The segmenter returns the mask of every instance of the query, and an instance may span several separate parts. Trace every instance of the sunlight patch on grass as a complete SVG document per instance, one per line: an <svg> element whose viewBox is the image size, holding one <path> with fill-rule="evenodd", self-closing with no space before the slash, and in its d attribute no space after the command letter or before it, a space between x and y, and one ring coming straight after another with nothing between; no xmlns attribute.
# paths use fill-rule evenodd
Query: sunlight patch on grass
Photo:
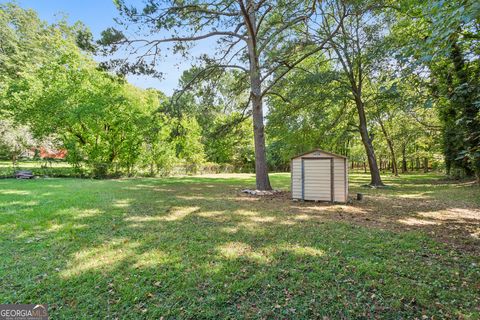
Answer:
<svg viewBox="0 0 480 320"><path fill-rule="evenodd" d="M121 200L116 200L112 205L113 207L120 208L125 208L130 206L132 201L132 199L119 199Z"/></svg>
<svg viewBox="0 0 480 320"><path fill-rule="evenodd" d="M149 190L159 192L173 192L176 190L163 188L152 184L153 185L145 184L137 184L137 185L121 188L124 190L134 191L138 191L145 190L145 191Z"/></svg>
<svg viewBox="0 0 480 320"><path fill-rule="evenodd" d="M267 256L262 253L257 252L253 250L251 246L242 242L230 242L217 248L222 256L228 259L232 259L247 258L259 263L266 263L270 260Z"/></svg>
<svg viewBox="0 0 480 320"><path fill-rule="evenodd" d="M174 221L183 219L189 215L199 210L201 208L197 206L193 206L191 207L174 207L169 211L169 215L165 217L164 218L165 221Z"/></svg>
<svg viewBox="0 0 480 320"><path fill-rule="evenodd" d="M297 223L291 220L282 220L284 221L280 221L279 224L282 225L294 225Z"/></svg>
<svg viewBox="0 0 480 320"><path fill-rule="evenodd" d="M103 210L95 209L86 209L84 210L83 210L79 213L75 215L74 219L79 220L85 218L93 217L101 214L105 212Z"/></svg>
<svg viewBox="0 0 480 320"><path fill-rule="evenodd" d="M427 195L431 192L417 192L419 193L411 194L402 194L396 195L400 198L407 199L430 199L431 197Z"/></svg>
<svg viewBox="0 0 480 320"><path fill-rule="evenodd" d="M137 184L132 186L121 188L124 190L134 191L145 190L156 190L158 189L158 191L174 191L172 190L158 188L159 187L152 184Z"/></svg>
<svg viewBox="0 0 480 320"><path fill-rule="evenodd" d="M45 185L45 187L59 189L64 187L62 185L52 184L47 184L49 185ZM50 180L49 178L43 178L43 180ZM55 180L57 178L52 178L51 180Z"/></svg>
<svg viewBox="0 0 480 320"><path fill-rule="evenodd" d="M139 227L141 225L137 223L151 222L160 221L164 221L166 217L162 216L131 216L127 218L126 217L125 221L132 222L137 222L129 226Z"/></svg>
<svg viewBox="0 0 480 320"><path fill-rule="evenodd" d="M233 234L238 232L238 228L236 227L224 227L220 229L222 230L221 231L225 232L226 233Z"/></svg>
<svg viewBox="0 0 480 320"><path fill-rule="evenodd" d="M212 198L208 198L203 196L187 196L179 195L181 196L176 196L176 198L184 200L205 200L210 199Z"/></svg>
<svg viewBox="0 0 480 320"><path fill-rule="evenodd" d="M239 227L247 230L253 232L259 232L263 230L264 230L264 228L261 224L254 222L242 222L238 223L238 225Z"/></svg>
<svg viewBox="0 0 480 320"><path fill-rule="evenodd" d="M147 188L145 189L155 188L155 185L149 184L137 184L133 187L135 187L139 189L143 189ZM133 188L131 187L127 188L129 189Z"/></svg>
<svg viewBox="0 0 480 320"><path fill-rule="evenodd" d="M343 206L344 210L346 213L362 215L365 214L369 213L368 212L366 209L358 207L352 206Z"/></svg>
<svg viewBox="0 0 480 320"><path fill-rule="evenodd" d="M52 232L67 231L84 229L88 228L88 225L84 224L67 224L51 223L49 227L46 230L42 227L35 229L37 233L41 232L54 233Z"/></svg>
<svg viewBox="0 0 480 320"><path fill-rule="evenodd" d="M213 217L217 217L225 215L225 211L205 211L197 213L198 216L208 218Z"/></svg>
<svg viewBox="0 0 480 320"><path fill-rule="evenodd" d="M133 222L142 222L165 221L172 221L181 220L200 209L200 207L173 207L168 211L168 215L164 216L165 215L159 216L131 216L125 219L126 221Z"/></svg>
<svg viewBox="0 0 480 320"><path fill-rule="evenodd" d="M31 193L31 192L24 190L6 189L4 190L0 190L0 194L11 195L30 195Z"/></svg>
<svg viewBox="0 0 480 320"><path fill-rule="evenodd" d="M79 215L84 215L87 217L91 215L93 216L98 209L84 209L77 207L68 207L70 208L66 208L56 211L57 216L63 216L71 218L76 220Z"/></svg>
<svg viewBox="0 0 480 320"><path fill-rule="evenodd" d="M29 201L12 201L7 203L9 207L10 206L13 207L17 206L21 207L28 206L34 206L39 205L39 201L31 200ZM0 206L4 205L3 202Z"/></svg>
<svg viewBox="0 0 480 320"><path fill-rule="evenodd" d="M256 216L259 214L257 213L256 212L242 209L239 209L234 212L235 215L246 216Z"/></svg>
<svg viewBox="0 0 480 320"><path fill-rule="evenodd" d="M137 256L137 260L133 266L136 268L155 267L168 262L172 262L168 255L157 249L155 249L143 253Z"/></svg>
<svg viewBox="0 0 480 320"><path fill-rule="evenodd" d="M312 216L305 214L297 214L299 215L295 215L293 219L299 221L307 221L311 219L312 217Z"/></svg>
<svg viewBox="0 0 480 320"><path fill-rule="evenodd" d="M0 223L0 232L4 233L9 232L11 232L17 229L17 224L15 223Z"/></svg>
<svg viewBox="0 0 480 320"><path fill-rule="evenodd" d="M140 223L131 223L130 225L129 223L129 228L144 228L144 224Z"/></svg>
<svg viewBox="0 0 480 320"><path fill-rule="evenodd" d="M445 221L446 220L450 220L461 221L465 222L468 220L477 220L477 222L480 222L480 211L478 210L467 209L459 208L449 208L449 209L434 211L424 212L418 213L420 216L433 219Z"/></svg>
<svg viewBox="0 0 480 320"><path fill-rule="evenodd" d="M408 218L404 219L400 219L397 221L403 224L413 226L432 225L439 225L440 223L434 221L428 220L419 219L415 218Z"/></svg>
<svg viewBox="0 0 480 320"><path fill-rule="evenodd" d="M305 255L317 257L326 255L324 254L326 253L322 250L317 249L312 247L288 244L288 245L281 246L278 251L285 251L293 253L297 255Z"/></svg>
<svg viewBox="0 0 480 320"><path fill-rule="evenodd" d="M271 216L255 216L250 218L251 221L259 223L264 223L275 222L276 220L276 218Z"/></svg>
<svg viewBox="0 0 480 320"><path fill-rule="evenodd" d="M89 271L104 272L114 269L116 266L127 258L134 255L134 249L141 244L137 242L130 242L126 239L117 239L104 244L98 247L80 251L75 254L73 258L68 264L66 269L61 271L60 276L64 278L70 278Z"/></svg>
<svg viewBox="0 0 480 320"><path fill-rule="evenodd" d="M48 227L49 228L45 230L48 232L56 232L62 229L62 225L57 223L51 223L52 224Z"/></svg>

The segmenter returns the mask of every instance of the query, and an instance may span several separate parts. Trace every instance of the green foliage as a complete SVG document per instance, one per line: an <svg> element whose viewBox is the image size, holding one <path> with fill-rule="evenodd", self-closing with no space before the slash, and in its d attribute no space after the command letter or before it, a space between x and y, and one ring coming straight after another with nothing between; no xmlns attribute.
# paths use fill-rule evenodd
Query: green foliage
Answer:
<svg viewBox="0 0 480 320"><path fill-rule="evenodd" d="M63 21L55 25L47 25L39 20L33 12L23 10L13 5L5 5L0 12L5 29L2 31L11 37L10 49L2 52L3 74L7 76L2 79L2 110L9 113L17 123L16 127L21 128L20 123L29 126L33 135L40 138L55 136L68 151L67 160L79 170L85 168L96 177L121 174L134 174L137 167L149 166L151 174L170 172L175 162L174 145L169 141L171 134L170 120L166 117L154 115L166 98L155 90L141 90L128 84L122 79L101 71L86 50L91 51L89 34L79 22L70 27ZM39 60L31 61L26 59L22 65L15 63L25 56L31 56L37 50ZM197 151L198 146L190 144L187 148ZM199 160L188 155L188 160L195 161ZM39 42L48 43L48 46L41 46ZM22 46L23 42L28 42L28 46Z"/></svg>
<svg viewBox="0 0 480 320"><path fill-rule="evenodd" d="M241 116L237 113L233 113L229 115L220 115L205 128L204 135L205 147L208 159L213 162L225 164L230 163L240 171L252 171L254 163L253 136L251 128L252 124L250 118L236 125L231 126L232 121Z"/></svg>
<svg viewBox="0 0 480 320"><path fill-rule="evenodd" d="M428 70L428 74L423 75L430 78L429 87L442 124L443 150L447 172L462 176L471 176L474 172L480 182L480 161L477 151L480 147L480 123L478 119L480 112L480 95L478 77L480 66L479 54L480 50L478 38L479 31L478 20L480 16L480 6L477 1L432 1L426 2L406 1L402 10L395 29L396 39L402 48L399 52L401 57L408 62L408 73L412 70Z"/></svg>
<svg viewBox="0 0 480 320"><path fill-rule="evenodd" d="M143 133L150 114L158 101L137 89L123 84L117 80L97 70L94 64L74 52L69 52L67 57L61 56L58 61L53 60L19 82L22 90L14 92L17 108L21 109L18 118L31 124L35 135L42 136L52 134L60 136L68 151L68 160L77 165L85 165L93 169L96 176L102 176L123 167L129 174L139 157Z"/></svg>
<svg viewBox="0 0 480 320"><path fill-rule="evenodd" d="M357 1L344 4L350 13L343 22L343 28L330 39L330 49L311 53L322 40L326 30L320 29L310 30L309 38L304 38L306 30L302 24L290 29L281 29L283 13L289 16L304 10L303 4L282 2L271 12L266 6L266 28L259 29L258 38L266 44L259 63L269 75L261 86L268 103L266 127L268 163L273 170L288 170L291 156L319 147L348 156L353 163L361 164L367 160L359 134L356 97L361 96L371 141L384 170L395 159L400 171L418 167L419 162L428 162L429 167L444 168L438 154L443 151L446 171L459 176L480 175L480 107L478 19L479 5L473 1L405 1L383 7L372 1ZM232 167L237 171L252 171L255 167L251 111L247 101L251 98L248 77L242 67L248 65L246 56L236 56L236 68L224 70L213 57L202 56L201 64L186 71L180 81L180 89L171 100L156 90L141 90L127 84L124 78L103 71L92 55L97 48L88 29L80 21L70 26L64 19L51 25L40 20L35 12L8 3L0 5L0 114L8 129L1 131L3 153L11 158L21 150L51 138L68 150L68 160L77 170L92 173L96 176L147 174L154 176L173 174L179 165L188 173L200 172L204 166L216 171ZM183 4L159 20L162 28L171 31L189 21L196 25L202 24L198 18L211 14L196 3L190 12ZM134 21L140 11L118 0L116 7L127 15L119 23L137 23L146 17L165 10L154 1L146 5L143 18ZM104 45L126 40L123 33L110 29L104 33ZM119 73L131 72L161 72L152 65L139 63L132 70L118 69ZM236 7L228 3L230 11L225 20L237 22ZM322 9L335 15L342 11L331 6L334 2L325 2ZM307 53L308 57L294 67L287 62ZM33 135L28 144L20 141L28 136L27 132ZM217 12L215 23L222 26ZM181 52L189 46L175 47ZM269 38L279 27L281 32ZM275 86L267 87L274 78ZM228 37L220 39L228 44Z"/></svg>
<svg viewBox="0 0 480 320"><path fill-rule="evenodd" d="M147 170L148 174L152 176L158 175L162 176L166 176L170 174L178 160L177 161L175 146L174 144L170 142L172 130L172 126L169 120L166 116L154 115L149 118L150 123L146 126L146 130L143 132L144 142L142 145L140 160L140 166Z"/></svg>
<svg viewBox="0 0 480 320"><path fill-rule="evenodd" d="M245 172L253 172L254 164L254 148L253 143L252 120L244 115L246 90L243 78L238 72L231 71L229 72L211 72L208 77L201 80L197 80L196 85L185 90L177 101L175 113L195 118L201 128L201 141L204 147L205 159L209 162L232 165L236 171ZM185 71L180 80L180 86L185 87L199 72L198 66Z"/></svg>
<svg viewBox="0 0 480 320"><path fill-rule="evenodd" d="M299 71L290 74L269 99L268 129L270 165L279 170L287 170L291 156L317 148L328 150L349 156L350 161L360 164L366 162L365 150L358 134L358 122L355 109L344 75L336 70L333 64L317 63L325 57L315 56L301 64ZM438 122L435 110L422 108L428 93L428 88L422 89L418 85L418 78L412 75L410 81L404 81L397 75L397 71L392 65L376 72L374 77L366 77L364 87L368 122L379 161L390 163L395 155L399 167L406 167L401 161L409 162L428 157L430 165L434 164L438 167L437 153L439 153L437 128ZM386 138L380 125L380 121L385 125ZM393 148L393 153L389 149L388 138Z"/></svg>
<svg viewBox="0 0 480 320"><path fill-rule="evenodd" d="M201 142L201 128L194 117L185 116L179 119L175 129L175 137L174 141L176 145L176 155L185 162L186 169L187 173L197 173L201 164L205 161L204 148L203 144Z"/></svg>
<svg viewBox="0 0 480 320"><path fill-rule="evenodd" d="M36 65L40 65L47 61L52 52L47 45L44 50L40 49L44 43L53 40L50 34L51 29L39 19L36 13L32 10L24 10L12 3L5 4L0 4L0 37L1 41L0 60L0 77L1 89L5 89L5 82L19 77L21 73L28 70Z"/></svg>

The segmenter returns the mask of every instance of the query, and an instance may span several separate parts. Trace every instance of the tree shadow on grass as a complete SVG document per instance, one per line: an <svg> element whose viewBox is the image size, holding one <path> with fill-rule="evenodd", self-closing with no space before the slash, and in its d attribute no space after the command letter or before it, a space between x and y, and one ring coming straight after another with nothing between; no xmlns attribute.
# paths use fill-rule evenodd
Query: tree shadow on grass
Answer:
<svg viewBox="0 0 480 320"><path fill-rule="evenodd" d="M475 288L478 271L472 265L474 258L450 252L418 233L397 233L359 225L336 217L351 207L371 215L373 210L368 201L361 206L337 206L242 196L237 191L245 181L232 182L204 180L143 180L80 183L60 179L62 194L25 188L36 205L18 209L16 217L2 218L16 228L10 232L2 229L2 265L0 299L7 302L45 302L50 304L53 316L64 318L72 317L149 318L266 318L383 317L393 314L407 318L424 314L451 317L474 312L479 303Z"/></svg>

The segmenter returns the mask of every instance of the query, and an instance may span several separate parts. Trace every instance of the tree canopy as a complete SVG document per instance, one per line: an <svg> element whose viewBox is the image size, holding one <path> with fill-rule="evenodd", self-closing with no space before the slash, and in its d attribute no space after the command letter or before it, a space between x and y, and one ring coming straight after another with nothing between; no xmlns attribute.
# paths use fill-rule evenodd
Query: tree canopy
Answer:
<svg viewBox="0 0 480 320"><path fill-rule="evenodd" d="M64 19L52 24L40 20L35 12L10 3L0 5L0 122L0 153L14 161L30 149L46 143L67 150L67 158L80 172L87 171L96 176L131 174L170 174L182 167L187 172L197 172L207 168L256 172L257 189L270 189L268 170L288 170L291 156L316 148L323 148L349 157L352 169L370 171L372 186L382 186L381 172L390 171L394 176L412 170L442 170L454 177L480 177L480 136L479 31L480 5L475 1L313 1L170 1L148 0L142 8L123 0L115 2L119 15L116 25L104 31L97 43L81 21L70 25ZM211 51L190 59L192 65L180 78L177 90L169 97L155 89L140 89L128 83L126 75L130 73L162 77L162 54L179 54L188 58L193 44L207 39L215 44Z"/></svg>

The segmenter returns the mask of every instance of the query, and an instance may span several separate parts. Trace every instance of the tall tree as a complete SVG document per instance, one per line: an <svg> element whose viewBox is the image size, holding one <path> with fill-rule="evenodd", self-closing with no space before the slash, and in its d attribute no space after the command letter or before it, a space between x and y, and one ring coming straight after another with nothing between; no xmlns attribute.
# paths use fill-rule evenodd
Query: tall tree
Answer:
<svg viewBox="0 0 480 320"><path fill-rule="evenodd" d="M401 2L398 12L399 18L395 28L395 32L403 50L400 50L410 69L424 70L423 77L430 80L431 98L430 104L434 104L438 111L442 126L443 144L443 149L447 173L457 175L470 175L475 174L480 183L480 107L479 73L480 69L480 39L479 35L480 7L478 1L471 0L461 1L426 1L406 0Z"/></svg>
<svg viewBox="0 0 480 320"><path fill-rule="evenodd" d="M134 37L127 37L122 30L110 28L103 33L102 43L110 46L113 52L123 47L135 56L134 61L114 61L122 71L157 74L155 67L160 56L162 43L174 43L174 52L185 52L190 43L210 38L216 38L217 50L213 57L202 56L204 67L198 77L208 75L211 70L233 68L241 70L249 91L248 100L245 106L251 105L254 137L256 183L257 189L264 190L271 189L267 168L265 143L263 99L280 80L306 58L323 49L327 42L338 29L345 14L344 6L338 1L304 1L218 0L214 1L192 0L179 1L173 0L149 0L142 10L126 5L123 0L115 1L123 19L119 19L120 28L131 30L132 23L138 27ZM312 46L308 35L311 28L333 22L327 12L335 12L341 19L331 29L319 28L318 36L322 38L316 46Z"/></svg>
<svg viewBox="0 0 480 320"><path fill-rule="evenodd" d="M381 68L381 63L384 58L379 50L381 42L387 33L384 16L371 9L370 1L364 2L354 2L348 6L349 15L340 22L340 31L333 37L329 39L329 44L331 48L332 57L337 60L339 65L345 76L350 93L349 95L354 102L357 110L358 120L358 128L366 153L370 170L371 180L370 185L375 186L383 186L372 141L373 137L369 132L369 124L366 114L366 109L365 86L373 79L376 69ZM331 26L327 25L328 30L331 30Z"/></svg>

